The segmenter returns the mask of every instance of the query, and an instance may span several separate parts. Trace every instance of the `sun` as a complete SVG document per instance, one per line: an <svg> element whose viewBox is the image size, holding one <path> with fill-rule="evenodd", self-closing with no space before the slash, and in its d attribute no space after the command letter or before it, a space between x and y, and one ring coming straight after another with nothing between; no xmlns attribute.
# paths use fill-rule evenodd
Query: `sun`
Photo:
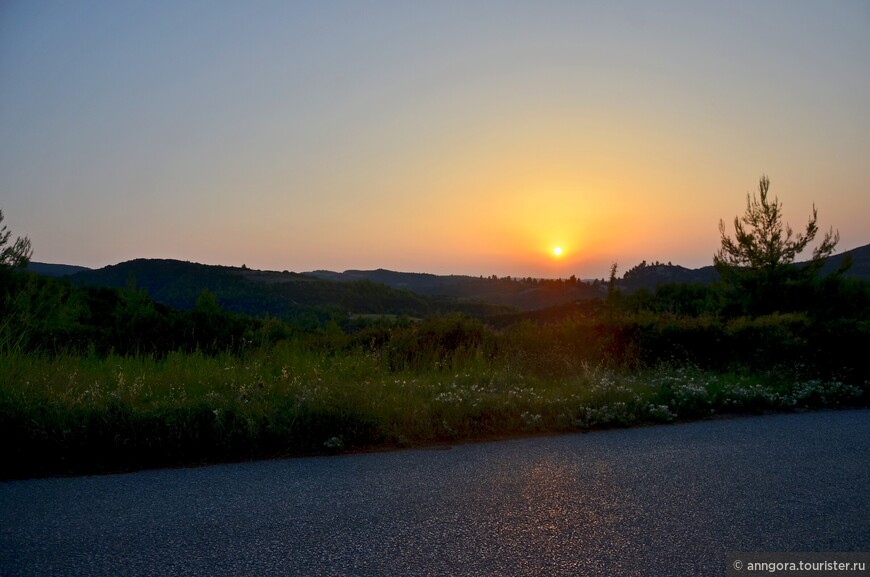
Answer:
<svg viewBox="0 0 870 577"><path fill-rule="evenodd" d="M558 246L555 246L552 251L554 256L558 257L562 256L563 252L562 248Z"/></svg>

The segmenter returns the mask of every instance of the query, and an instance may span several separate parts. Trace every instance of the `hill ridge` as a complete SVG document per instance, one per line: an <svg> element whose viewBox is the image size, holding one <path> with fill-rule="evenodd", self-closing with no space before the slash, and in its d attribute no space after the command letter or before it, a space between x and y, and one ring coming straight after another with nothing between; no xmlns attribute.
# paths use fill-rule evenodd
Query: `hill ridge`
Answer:
<svg viewBox="0 0 870 577"><path fill-rule="evenodd" d="M436 312L459 311L481 314L499 307L531 311L600 297L606 294L606 284L603 280L580 281L573 277L569 279L522 279L396 271L380 268L371 270L349 269L343 272L324 270L300 272L261 270L228 265L214 265L176 259L142 257L97 269L59 264L31 263L28 269L38 274L67 277L74 284L85 286L131 287L145 290L156 302L183 309L192 309L203 290L211 291L228 310L256 315L291 316L329 307L353 313L425 316ZM692 269L679 265L643 262L629 269L618 282L618 287L628 293L643 288L653 289L660 284L707 284L719 277L712 266ZM821 274L833 273L847 257L852 259L852 267L845 275L870 281L870 244L828 257Z"/></svg>

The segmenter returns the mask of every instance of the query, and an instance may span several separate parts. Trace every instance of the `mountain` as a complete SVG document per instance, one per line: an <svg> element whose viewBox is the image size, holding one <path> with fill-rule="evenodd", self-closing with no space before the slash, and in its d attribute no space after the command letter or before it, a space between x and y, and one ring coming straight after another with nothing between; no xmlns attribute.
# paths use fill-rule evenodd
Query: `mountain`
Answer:
<svg viewBox="0 0 870 577"><path fill-rule="evenodd" d="M822 274L830 274L836 271L842 264L845 258L851 258L851 267L843 274L845 276L867 280L870 280L870 244L868 244L828 258L822 269Z"/></svg>
<svg viewBox="0 0 870 577"><path fill-rule="evenodd" d="M418 294L495 303L531 311L603 296L606 292L606 284L596 281L526 279L462 276L454 275L444 276L422 273L407 273L379 269L375 270L349 270L341 273L321 270L304 274L318 278L344 282L364 280L385 284L394 288L410 290ZM645 261L626 271L616 285L627 294L642 288L653 290L659 285L670 284L707 284L716 280L719 276L712 265L692 270L683 266L656 262L649 264ZM834 273L848 254L852 261L852 267L845 273L848 277L870 280L870 244L828 258L821 274Z"/></svg>
<svg viewBox="0 0 870 577"><path fill-rule="evenodd" d="M618 283L619 288L627 292L632 292L641 288L653 290L660 284L705 284L715 281L719 276L714 267L710 266L694 269L690 269L677 265L657 263L648 264L644 261L638 265L627 271ZM847 257L851 259L851 266L843 275L848 277L866 280L870 280L870 244L828 257L821 271L821 275L828 275L837 271Z"/></svg>
<svg viewBox="0 0 870 577"><path fill-rule="evenodd" d="M477 316L500 314L512 309L535 310L603 295L603 287L574 279L560 280L489 278L454 275L446 276L418 273L406 273L384 270L364 271L293 273L201 264L175 260L138 259L98 269L82 271L69 277L71 282L80 286L132 287L145 290L154 301L181 309L191 309L204 289L214 293L220 304L229 310L256 315L290 316L314 308L337 308L350 313L407 315L417 317L446 312L461 312Z"/></svg>
<svg viewBox="0 0 870 577"><path fill-rule="evenodd" d="M68 276L79 272L91 270L90 268L75 265L57 264L34 262L30 262L27 266L27 270L43 276L58 277Z"/></svg>
<svg viewBox="0 0 870 577"><path fill-rule="evenodd" d="M605 296L608 287L604 281L580 281L573 277L566 279L524 279L397 272L383 269L337 272L322 270L303 273L252 270L247 268L207 265L176 260L138 259L94 270L66 265L31 263L28 269L42 275L65 276L74 284L82 286L135 287L145 290L156 301L180 309L191 309L204 289L216 294L220 304L229 310L259 316L267 314L282 317L296 317L325 309L361 314L385 314L421 317L453 311L479 316L489 316L510 311L537 311ZM625 292L667 284L710 283L718 277L712 266L690 269L678 265L657 263L648 264L644 261L626 272L617 285ZM848 277L870 280L870 244L830 257L821 274L829 274L837 270L845 258L850 258L853 266L845 273Z"/></svg>
<svg viewBox="0 0 870 577"><path fill-rule="evenodd" d="M219 303L228 310L258 316L267 314L284 318L303 316L318 310L330 309L357 314L385 314L418 317L454 310L474 314L484 314L503 310L488 304L466 303L446 303L405 290L398 289L364 279L342 282L291 272L264 271L233 267L210 265L174 260L152 259L138 259L98 269L79 272L69 277L71 283L80 286L111 287L126 287L144 289L154 301L179 309L192 309L204 289L214 293Z"/></svg>
<svg viewBox="0 0 870 577"><path fill-rule="evenodd" d="M619 288L626 292L632 292L641 288L655 289L658 285L669 284L707 284L717 279L718 275L713 266L709 266L696 269L690 269L677 265L657 263L649 264L645 261L627 271L618 283Z"/></svg>
<svg viewBox="0 0 870 577"><path fill-rule="evenodd" d="M523 279L453 275L437 275L425 273L407 273L379 269L370 271L350 270L341 273L330 271L312 271L305 275L341 282L351 282L363 280L379 283L398 289L409 290L421 295L465 301L477 301L513 307L525 310L535 310L602 296L607 291L599 283L580 281L573 277L569 279Z"/></svg>

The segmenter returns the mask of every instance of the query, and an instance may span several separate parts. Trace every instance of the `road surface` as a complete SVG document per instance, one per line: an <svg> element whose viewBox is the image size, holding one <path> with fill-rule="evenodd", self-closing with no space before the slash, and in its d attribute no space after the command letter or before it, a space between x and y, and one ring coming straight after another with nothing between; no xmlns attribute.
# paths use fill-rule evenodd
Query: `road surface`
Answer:
<svg viewBox="0 0 870 577"><path fill-rule="evenodd" d="M449 576L724 575L727 551L870 551L870 410L851 410L753 417L458 446L445 450L422 450L271 461L104 476L0 482L0 576L154 575Z"/></svg>

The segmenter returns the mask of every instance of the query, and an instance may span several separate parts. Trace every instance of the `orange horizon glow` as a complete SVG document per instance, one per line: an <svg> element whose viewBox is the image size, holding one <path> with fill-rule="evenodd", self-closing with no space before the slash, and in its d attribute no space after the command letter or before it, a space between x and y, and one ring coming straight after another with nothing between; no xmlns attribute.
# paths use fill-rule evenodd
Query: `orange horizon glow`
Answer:
<svg viewBox="0 0 870 577"><path fill-rule="evenodd" d="M693 268L710 265L720 242L719 222L742 214L761 173L770 175L772 193L783 201L785 220L796 227L816 202L821 226L840 230L843 251L867 244L870 180L866 166L870 92L863 55L870 53L865 10L856 2L832 11L821 3L800 4L787 11L764 2L737 12L724 3L673 11L605 3L511 4L495 11L480 3L460 11L443 3L387 3L277 3L251 13L240 3L222 3L203 13L187 3L104 3L97 9L79 3L21 4L0 20L6 26L0 68L0 124L9 138L0 138L0 203L15 233L32 239L35 261L99 267L137 258L165 258L275 270L352 269L547 278L606 278L614 261L622 272L643 261L672 262ZM758 45L731 41L735 38L758 38Z"/></svg>

